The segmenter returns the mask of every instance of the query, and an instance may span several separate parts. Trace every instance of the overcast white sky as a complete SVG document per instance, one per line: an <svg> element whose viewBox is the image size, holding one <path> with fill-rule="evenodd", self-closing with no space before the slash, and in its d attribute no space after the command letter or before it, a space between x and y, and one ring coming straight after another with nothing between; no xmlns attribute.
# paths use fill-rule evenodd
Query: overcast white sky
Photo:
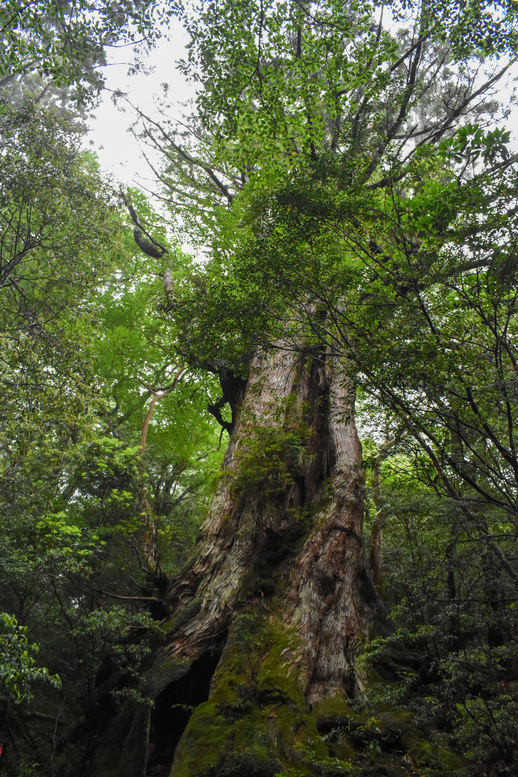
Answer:
<svg viewBox="0 0 518 777"><path fill-rule="evenodd" d="M136 118L131 109L121 110L122 101L117 108L112 101L112 92L118 89L126 93L129 100L151 116L157 115L156 97L162 95L161 83L169 84L168 100L177 110L180 116L181 107L193 94L193 87L186 82L175 67L175 62L184 55L187 35L179 24L167 40L162 38L145 63L154 69L149 74L127 75L133 56L131 49L111 50L110 65L105 69L107 88L91 122L91 130L88 137L89 148L97 153L103 170L110 173L125 185L135 185L153 177L134 138L127 130Z"/></svg>

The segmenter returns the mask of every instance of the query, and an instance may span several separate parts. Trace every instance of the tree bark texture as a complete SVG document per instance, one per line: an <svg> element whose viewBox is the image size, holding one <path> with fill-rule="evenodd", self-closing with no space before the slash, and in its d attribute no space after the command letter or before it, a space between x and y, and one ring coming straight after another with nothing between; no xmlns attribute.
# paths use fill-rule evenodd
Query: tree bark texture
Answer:
<svg viewBox="0 0 518 777"><path fill-rule="evenodd" d="M166 625L166 645L144 684L145 693L155 699L149 730L154 750L142 775L168 773L175 749L170 777L213 777L244 774L273 775L302 757L300 753L319 738L313 711L336 703L344 705L366 682L358 658L371 630L383 623L383 610L367 572L363 546L364 482L361 447L354 420L354 384L350 378L330 365L321 349L291 350L281 347L256 357L251 365L249 380L224 460L222 476L191 561L169 592L170 619ZM170 715L168 734L158 709L184 705L196 708L183 722ZM118 775L117 768L102 774ZM174 747L164 745L168 736Z"/></svg>
<svg viewBox="0 0 518 777"><path fill-rule="evenodd" d="M269 579L283 577L282 595L285 624L296 628L303 647L300 660L304 665L306 677L305 695L310 703L337 690L352 695L364 682L355 661L371 626L379 620L378 602L366 575L362 538L364 491L361 447L354 420L354 387L352 381L326 364L322 353L279 349L254 359L243 405L224 460L224 473L190 567L169 593L169 602L173 612L183 610L196 599L196 614L170 636L168 650L171 657L193 660L227 630L236 612L255 602L266 602L270 593ZM279 438L269 432L279 430ZM278 553L271 553L274 544Z"/></svg>

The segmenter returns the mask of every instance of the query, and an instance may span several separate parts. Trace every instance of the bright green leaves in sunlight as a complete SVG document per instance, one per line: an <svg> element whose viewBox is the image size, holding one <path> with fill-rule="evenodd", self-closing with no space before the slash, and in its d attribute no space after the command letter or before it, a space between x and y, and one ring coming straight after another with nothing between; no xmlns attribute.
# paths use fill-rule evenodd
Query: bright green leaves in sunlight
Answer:
<svg viewBox="0 0 518 777"><path fill-rule="evenodd" d="M219 431L205 408L216 395L214 383L186 370L178 353L176 330L162 318L166 300L161 279L168 265L141 253L133 241L133 224L110 183L100 173L94 157L80 152L78 132L55 114L27 105L23 112L9 112L4 128L5 153L0 156L0 383L0 519L3 530L0 608L9 613L0 642L7 656L0 667L0 688L10 715L25 715L24 701L58 719L64 713L73 727L99 707L132 693L150 649L154 619L162 617L161 592L155 592L155 582L178 570L189 552L202 519L222 452L218 448ZM132 196L140 218L166 243L165 225L140 194ZM125 679L103 691L95 690L97 672L104 661ZM59 750L68 769L81 756L75 746ZM42 692L36 679L61 678ZM40 746L49 762L53 738ZM151 540L154 553L145 555Z"/></svg>
<svg viewBox="0 0 518 777"><path fill-rule="evenodd" d="M337 2L309 9L304 4L268 2L264 4L215 2L204 5L199 14L187 19L192 42L185 69L203 80L205 88L198 98L201 119L206 128L225 144L222 153L230 153L241 170L264 162L263 173L274 170L272 162L287 170L292 169L299 154L311 154L322 145L323 137L329 145L336 145L344 132L355 130L343 126L344 110L349 90L368 85L370 95L381 92L387 75L381 73L380 64L397 60L397 48L390 36L376 36L370 29L372 8L358 4L347 5Z"/></svg>
<svg viewBox="0 0 518 777"><path fill-rule="evenodd" d="M487 165L503 162L511 156L508 145L510 141L510 132L501 128L497 128L484 132L480 126L469 124L460 129L455 136L444 142L441 146L441 150L447 153L458 164L474 164L480 159Z"/></svg>
<svg viewBox="0 0 518 777"><path fill-rule="evenodd" d="M287 2L238 3L219 0L202 4L197 13L186 13L186 23L192 40L184 70L205 85L198 97L199 120L214 139L212 151L218 167L231 155L234 166L241 170L262 168L262 176L276 168L293 171L301 154L315 159L326 148L336 152L346 150L349 161L370 151L371 164L379 163L381 134L391 142L405 138L407 119L416 108L437 130L448 108L440 96L447 91L456 119L462 112L462 98L458 99L455 60L511 51L517 47L515 3L432 3L421 9L414 3L390 4L390 10L374 4L330 2L316 4ZM426 142L422 125L416 138L419 146ZM421 72L427 87L420 92ZM446 56L453 68L444 67ZM395 22L385 23L391 14Z"/></svg>

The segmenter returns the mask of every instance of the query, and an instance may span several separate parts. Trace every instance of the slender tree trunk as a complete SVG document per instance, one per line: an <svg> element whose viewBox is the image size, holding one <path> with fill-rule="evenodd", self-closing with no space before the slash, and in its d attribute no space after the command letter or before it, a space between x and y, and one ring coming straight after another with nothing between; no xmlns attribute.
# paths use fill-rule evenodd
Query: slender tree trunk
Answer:
<svg viewBox="0 0 518 777"><path fill-rule="evenodd" d="M300 759L301 749L322 741L316 726L329 712L329 704L343 706L364 686L365 678L357 660L372 629L382 628L384 612L366 570L362 534L364 491L361 447L354 420L354 386L350 378L332 368L320 350L297 351L280 348L254 358L246 391L224 460L222 477L190 564L169 591L170 621L166 624L167 642L143 686L155 700L150 725L153 754L146 769L135 774L167 773L174 755L171 777L216 777L220 775L272 775ZM195 707L191 718L185 707Z"/></svg>

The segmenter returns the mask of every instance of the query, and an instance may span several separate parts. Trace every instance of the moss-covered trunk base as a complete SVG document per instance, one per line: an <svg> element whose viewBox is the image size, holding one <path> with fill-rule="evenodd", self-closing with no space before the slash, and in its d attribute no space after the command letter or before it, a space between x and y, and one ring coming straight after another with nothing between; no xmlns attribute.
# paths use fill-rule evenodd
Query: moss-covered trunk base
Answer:
<svg viewBox="0 0 518 777"><path fill-rule="evenodd" d="M307 681L296 660L302 649L297 632L286 628L281 609L272 603L270 607L260 606L253 612L244 612L234 620L219 663L212 681L209 698L195 709L177 748L170 777L335 777L339 775L400 777L460 774L461 762L449 749L444 738L436 733L419 734L411 716L396 710L358 710L344 692L309 704L303 691Z"/></svg>

